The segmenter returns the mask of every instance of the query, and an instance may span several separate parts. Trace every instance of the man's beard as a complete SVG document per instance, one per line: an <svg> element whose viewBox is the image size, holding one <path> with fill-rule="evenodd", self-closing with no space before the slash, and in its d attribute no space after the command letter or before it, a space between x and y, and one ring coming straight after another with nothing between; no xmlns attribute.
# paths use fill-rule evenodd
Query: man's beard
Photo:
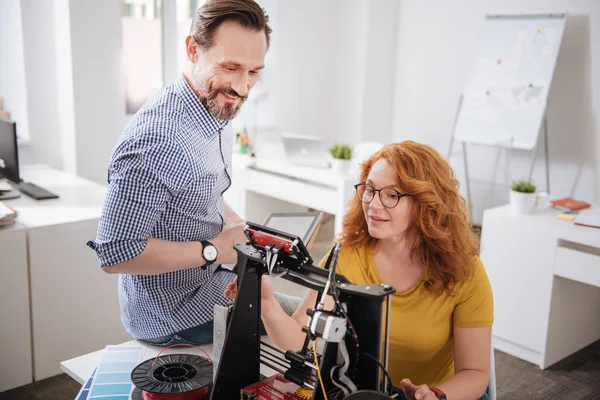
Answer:
<svg viewBox="0 0 600 400"><path fill-rule="evenodd" d="M247 96L242 97L231 88L226 89L226 88L213 89L212 85L205 91L204 86L200 80L193 76L193 80L192 83L200 101L210 114L217 120L231 120L236 117L240 110L242 105L246 101ZM236 97L240 99L238 104L236 105L226 102L223 107L219 106L216 99L219 93L223 93L233 97Z"/></svg>
<svg viewBox="0 0 600 400"><path fill-rule="evenodd" d="M231 120L237 116L240 110L242 105L246 100L247 96L242 97L232 89L226 89L222 88L213 90L211 85L208 91L208 95L205 95L203 91L199 91L199 100L214 118L218 120ZM239 98L239 102L237 105L228 102L227 101L223 107L218 104L216 99L219 93L222 93L234 97Z"/></svg>

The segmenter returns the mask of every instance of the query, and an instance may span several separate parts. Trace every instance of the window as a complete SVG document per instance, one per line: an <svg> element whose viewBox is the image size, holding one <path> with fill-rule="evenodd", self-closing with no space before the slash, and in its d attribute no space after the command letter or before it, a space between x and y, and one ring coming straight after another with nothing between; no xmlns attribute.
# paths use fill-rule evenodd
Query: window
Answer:
<svg viewBox="0 0 600 400"><path fill-rule="evenodd" d="M196 11L206 0L123 0L123 45L125 66L127 114L134 114L151 95L162 88L164 84L174 81L184 68L186 61L185 39L189 33L192 21ZM259 127L273 127L275 106L272 94L275 83L276 19L276 0L258 0L259 4L266 10L270 18L270 25L275 33L271 39L271 46L265 60L266 67L261 73L259 82L253 89L249 98L237 118L233 122L235 130L246 128L251 134Z"/></svg>
<svg viewBox="0 0 600 400"><path fill-rule="evenodd" d="M273 31L271 35L271 43L265 59L265 68L261 71L259 80L255 87L251 91L248 99L241 109L240 114L231 122L235 131L245 129L252 137L256 138L258 130L274 128L275 124L275 112L276 108L274 99L276 71L277 27L277 0L256 0L266 11L269 18L269 24Z"/></svg>
<svg viewBox="0 0 600 400"><path fill-rule="evenodd" d="M207 0L176 0L176 42L175 40L176 47L177 73L183 70L187 57L186 55L185 40L190 31L192 21L198 7L200 7Z"/></svg>
<svg viewBox="0 0 600 400"><path fill-rule="evenodd" d="M122 17L123 41L123 52L125 68L125 80L126 114L133 114L146 102L149 97L163 86L163 71L162 62L163 58L162 37L162 7L161 0L124 0Z"/></svg>

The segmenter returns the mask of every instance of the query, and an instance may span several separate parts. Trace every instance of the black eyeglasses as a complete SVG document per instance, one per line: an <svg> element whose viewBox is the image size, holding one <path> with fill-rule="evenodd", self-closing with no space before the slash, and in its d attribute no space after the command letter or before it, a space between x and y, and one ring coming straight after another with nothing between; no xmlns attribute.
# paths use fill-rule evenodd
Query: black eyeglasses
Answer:
<svg viewBox="0 0 600 400"><path fill-rule="evenodd" d="M406 193L401 193L396 190L391 188L375 189L366 183L364 182L354 185L357 195L360 200L365 203L370 203L374 198L376 192L380 193L379 194L379 198L383 206L387 208L394 208L399 202L402 197L412 196Z"/></svg>

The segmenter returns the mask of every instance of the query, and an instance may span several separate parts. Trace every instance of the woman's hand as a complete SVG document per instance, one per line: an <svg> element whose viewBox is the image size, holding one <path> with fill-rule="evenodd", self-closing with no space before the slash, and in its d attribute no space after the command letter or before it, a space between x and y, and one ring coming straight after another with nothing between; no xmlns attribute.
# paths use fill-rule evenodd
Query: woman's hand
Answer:
<svg viewBox="0 0 600 400"><path fill-rule="evenodd" d="M436 395L431 391L427 385L423 385L415 386L407 377L400 382L404 390L405 395L408 400L437 400Z"/></svg>
<svg viewBox="0 0 600 400"><path fill-rule="evenodd" d="M274 296L274 290L271 281L266 275L262 275L262 279L261 308L261 316L266 316L270 310L272 302L276 300ZM234 299L237 297L237 275L232 282L228 284L224 293L225 296Z"/></svg>

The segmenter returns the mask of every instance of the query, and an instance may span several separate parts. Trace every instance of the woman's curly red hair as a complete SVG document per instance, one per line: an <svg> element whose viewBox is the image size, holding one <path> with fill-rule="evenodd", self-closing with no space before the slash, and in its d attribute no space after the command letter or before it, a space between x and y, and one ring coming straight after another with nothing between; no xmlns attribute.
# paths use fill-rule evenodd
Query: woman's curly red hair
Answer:
<svg viewBox="0 0 600 400"><path fill-rule="evenodd" d="M384 158L395 168L399 186L414 199L413 220L409 227L416 239L411 250L412 257L421 265L426 266L426 286L434 293L446 292L452 294L452 284L465 280L471 274L474 263L473 259L479 252L477 240L471 228L467 215L466 202L459 192L459 184L449 164L439 153L429 146L411 141L388 144L362 164L360 182L364 182L376 161ZM369 235L361 201L356 196L350 201L349 210L344 217L340 243L352 247L361 247L374 244L377 240Z"/></svg>

